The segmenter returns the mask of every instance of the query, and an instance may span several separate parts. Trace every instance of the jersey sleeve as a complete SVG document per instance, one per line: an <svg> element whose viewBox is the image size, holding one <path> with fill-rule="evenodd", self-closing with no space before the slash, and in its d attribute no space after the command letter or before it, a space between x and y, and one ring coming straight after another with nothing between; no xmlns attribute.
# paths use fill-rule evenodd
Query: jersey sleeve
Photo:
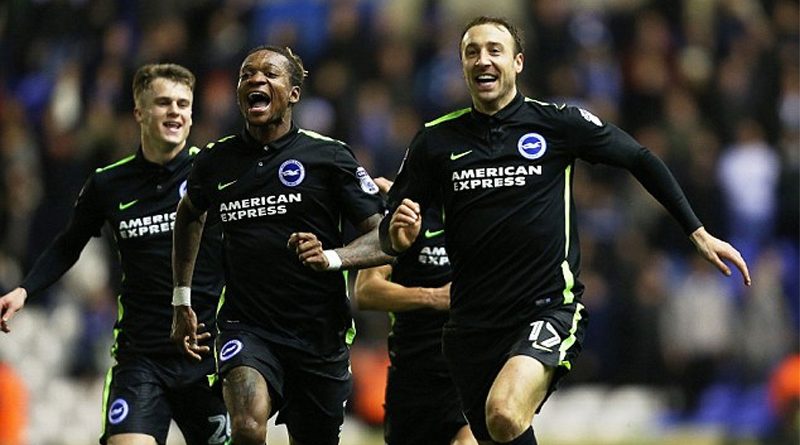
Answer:
<svg viewBox="0 0 800 445"><path fill-rule="evenodd" d="M202 211L206 211L210 205L208 182L209 175L208 174L211 163L211 148L208 146L197 154L192 166L187 182L187 195L196 209Z"/></svg>
<svg viewBox="0 0 800 445"><path fill-rule="evenodd" d="M677 181L663 161L656 156L627 133L612 124L604 123L589 111L575 107L567 107L564 111L565 133L570 135L569 146L575 156L591 163L601 163L626 169L631 172L634 176L645 188L678 222L688 235L702 225L693 210Z"/></svg>
<svg viewBox="0 0 800 445"><path fill-rule="evenodd" d="M407 151L399 170L395 181L389 193L387 202L388 212L381 222L379 232L382 249L389 254L398 254L393 252L389 242L388 229L391 216L403 200L407 198L419 203L423 210L430 205L436 189L433 183L435 177L427 148L425 132L421 130L413 139Z"/></svg>
<svg viewBox="0 0 800 445"><path fill-rule="evenodd" d="M102 195L98 190L94 174L85 183L75 203L71 217L65 229L61 231L47 248L37 259L33 267L20 285L32 296L40 292L52 284L71 268L79 258L82 251L92 236L100 236L102 227L105 221L101 199Z"/></svg>
<svg viewBox="0 0 800 445"><path fill-rule="evenodd" d="M375 214L382 214L385 206L383 201L379 194L379 189L364 167L359 164L350 149L345 146L336 147L333 160L338 197L346 216L351 223L356 224Z"/></svg>

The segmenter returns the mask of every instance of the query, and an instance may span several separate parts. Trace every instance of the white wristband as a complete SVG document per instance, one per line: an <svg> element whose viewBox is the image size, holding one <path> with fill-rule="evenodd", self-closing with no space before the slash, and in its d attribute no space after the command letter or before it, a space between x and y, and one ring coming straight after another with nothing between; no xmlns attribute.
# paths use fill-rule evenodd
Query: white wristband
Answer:
<svg viewBox="0 0 800 445"><path fill-rule="evenodd" d="M342 265L342 261L339 255L333 250L329 249L330 250L324 250L323 254L326 258L328 262L328 267L324 270L336 271L340 269Z"/></svg>
<svg viewBox="0 0 800 445"><path fill-rule="evenodd" d="M179 286L174 287L173 291L172 306L191 306L191 287L187 286Z"/></svg>

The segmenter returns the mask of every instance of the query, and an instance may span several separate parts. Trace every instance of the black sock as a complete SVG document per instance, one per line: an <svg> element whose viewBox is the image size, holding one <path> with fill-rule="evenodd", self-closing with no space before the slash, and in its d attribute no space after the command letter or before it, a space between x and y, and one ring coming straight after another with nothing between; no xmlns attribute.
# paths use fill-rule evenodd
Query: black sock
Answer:
<svg viewBox="0 0 800 445"><path fill-rule="evenodd" d="M538 445L534 433L533 428L529 427L529 428L519 436L511 441L502 443L496 442L499 445Z"/></svg>

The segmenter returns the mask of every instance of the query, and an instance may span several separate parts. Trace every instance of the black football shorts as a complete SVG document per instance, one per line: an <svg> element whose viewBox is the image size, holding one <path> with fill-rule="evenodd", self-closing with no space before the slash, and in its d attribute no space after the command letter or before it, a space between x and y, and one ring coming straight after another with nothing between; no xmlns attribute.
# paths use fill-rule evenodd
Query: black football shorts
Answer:
<svg viewBox="0 0 800 445"><path fill-rule="evenodd" d="M207 376L214 373L214 359L209 356L199 363L182 356L149 357L138 355L118 359L118 363L111 368L107 374L103 402L104 426L100 443L105 444L110 436L127 433L138 433L153 436L158 444L165 444L170 425L170 420L174 419L189 444L223 444L229 439L230 431L228 415L223 401L219 393L212 391Z"/></svg>
<svg viewBox="0 0 800 445"><path fill-rule="evenodd" d="M300 443L309 444L338 444L346 403L352 391L352 383L348 353L335 360L326 360L306 352L271 341L243 325L240 329L222 331L217 338L216 345L219 373L222 378L234 367L245 366L258 370L266 380L272 401L273 412L278 411L276 423L286 425L290 435Z"/></svg>
<svg viewBox="0 0 800 445"><path fill-rule="evenodd" d="M529 356L556 370L545 401L555 389L560 379L570 370L582 347L582 342L588 322L588 313L583 305L577 301L570 304L564 304L543 309L529 323L513 329L465 329L450 325L445 326L443 336L443 348L452 376L463 402L464 411L475 437L479 440L491 440L486 426L485 409L488 394L495 379L507 360L514 356L521 355Z"/></svg>

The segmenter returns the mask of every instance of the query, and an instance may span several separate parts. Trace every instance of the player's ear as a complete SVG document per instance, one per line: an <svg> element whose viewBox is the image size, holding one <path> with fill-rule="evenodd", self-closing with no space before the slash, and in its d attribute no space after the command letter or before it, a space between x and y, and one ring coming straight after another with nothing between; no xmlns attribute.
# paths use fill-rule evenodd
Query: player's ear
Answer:
<svg viewBox="0 0 800 445"><path fill-rule="evenodd" d="M293 86L290 92L289 99L289 103L293 105L299 102L301 94L301 90L299 86Z"/></svg>

